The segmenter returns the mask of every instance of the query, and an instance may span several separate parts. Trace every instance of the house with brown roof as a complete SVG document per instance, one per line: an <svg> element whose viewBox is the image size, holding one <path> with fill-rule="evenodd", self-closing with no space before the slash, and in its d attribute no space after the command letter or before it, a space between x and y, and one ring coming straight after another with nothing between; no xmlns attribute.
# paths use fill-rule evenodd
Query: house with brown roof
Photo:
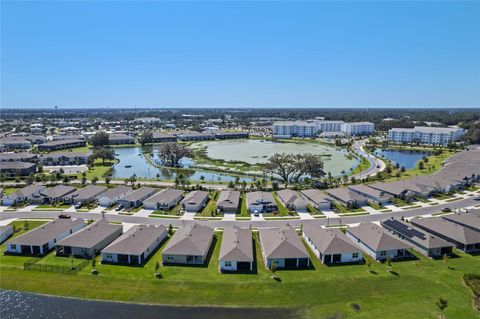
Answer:
<svg viewBox="0 0 480 319"><path fill-rule="evenodd" d="M102 263L111 263L133 265L142 265L147 259L167 237L168 232L166 227L162 225L158 226L152 225L135 225L115 240L101 251Z"/></svg>
<svg viewBox="0 0 480 319"><path fill-rule="evenodd" d="M359 247L369 255L377 260L396 259L403 258L411 256L410 252L411 246L394 236L378 225L371 223L362 223L356 227L351 227L347 229L346 236L354 242Z"/></svg>
<svg viewBox="0 0 480 319"><path fill-rule="evenodd" d="M50 250L54 248L57 243L68 236L78 231L84 227L85 223L83 219L56 219L34 229L22 235L12 239L6 243L6 253L33 255L42 255L47 254Z"/></svg>
<svg viewBox="0 0 480 319"><path fill-rule="evenodd" d="M363 260L363 252L356 246L353 243L340 229L326 229L310 224L305 224L302 229L302 235L309 246L322 263L326 264L343 263L359 262Z"/></svg>
<svg viewBox="0 0 480 319"><path fill-rule="evenodd" d="M56 247L56 252L57 256L72 256L80 258L89 258L94 256L109 244L122 235L123 230L123 226L119 224L111 224L105 219L101 219L89 225L80 231L69 236L57 242Z"/></svg>
<svg viewBox="0 0 480 319"><path fill-rule="evenodd" d="M309 267L310 263L309 255L300 237L295 230L295 229L288 225L282 228L261 228L259 231L260 244L265 266L270 269L274 262L277 268L305 268Z"/></svg>
<svg viewBox="0 0 480 319"><path fill-rule="evenodd" d="M208 253L214 237L214 230L215 229L195 223L190 225L179 228L172 237L166 246L162 253L163 264L173 264L200 265L205 263L207 258Z"/></svg>
<svg viewBox="0 0 480 319"><path fill-rule="evenodd" d="M222 241L219 256L219 267L220 271L252 271L254 259L253 254L253 243L251 230L247 228L242 228L235 226L225 227L223 232Z"/></svg>

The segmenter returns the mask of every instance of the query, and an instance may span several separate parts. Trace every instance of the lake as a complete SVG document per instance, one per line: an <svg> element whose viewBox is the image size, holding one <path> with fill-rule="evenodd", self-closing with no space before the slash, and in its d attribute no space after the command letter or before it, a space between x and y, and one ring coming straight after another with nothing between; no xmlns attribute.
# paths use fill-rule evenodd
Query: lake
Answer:
<svg viewBox="0 0 480 319"><path fill-rule="evenodd" d="M289 309L259 308L235 308L172 306L150 305L88 300L50 296L6 290L0 290L0 313L2 319L46 319L59 318L70 319L101 318L130 319L134 318L151 319L155 318L170 319L193 319L198 318L221 319L225 318L236 319L254 317L258 319L269 318L283 319L300 317L297 311Z"/></svg>
<svg viewBox="0 0 480 319"><path fill-rule="evenodd" d="M428 156L432 153L425 151L420 151L400 150L376 149L374 154L387 160L391 160L393 164L397 163L401 166L405 167L407 169L411 169L416 167L418 162L422 159L423 156Z"/></svg>

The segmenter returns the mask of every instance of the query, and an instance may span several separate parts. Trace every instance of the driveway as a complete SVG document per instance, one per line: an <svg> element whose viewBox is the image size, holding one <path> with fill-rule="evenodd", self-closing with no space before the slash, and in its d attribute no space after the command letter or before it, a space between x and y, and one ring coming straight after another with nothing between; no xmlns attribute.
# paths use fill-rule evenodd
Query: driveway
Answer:
<svg viewBox="0 0 480 319"><path fill-rule="evenodd" d="M182 220L194 220L194 219L196 212L189 212L185 211L183 215L179 218Z"/></svg>
<svg viewBox="0 0 480 319"><path fill-rule="evenodd" d="M296 211L300 218L301 219L303 220L308 219L314 219L314 217L313 217L306 211Z"/></svg>
<svg viewBox="0 0 480 319"><path fill-rule="evenodd" d="M222 220L229 221L234 221L236 220L235 215L234 213L224 213L224 216Z"/></svg>
<svg viewBox="0 0 480 319"><path fill-rule="evenodd" d="M39 205L29 205L25 207L24 207L19 210L19 212L31 212L32 210L38 206Z"/></svg>
<svg viewBox="0 0 480 319"><path fill-rule="evenodd" d="M149 209L143 209L139 210L137 213L133 214L136 216L143 217L149 217L149 215L155 210Z"/></svg>

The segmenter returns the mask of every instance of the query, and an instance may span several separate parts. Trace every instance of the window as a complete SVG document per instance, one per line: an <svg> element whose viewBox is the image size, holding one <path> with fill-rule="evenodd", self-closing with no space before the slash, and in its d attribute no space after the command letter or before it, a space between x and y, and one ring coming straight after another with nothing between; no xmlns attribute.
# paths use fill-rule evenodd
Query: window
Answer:
<svg viewBox="0 0 480 319"><path fill-rule="evenodd" d="M112 254L108 253L106 254L106 258L111 259L112 258Z"/></svg>
<svg viewBox="0 0 480 319"><path fill-rule="evenodd" d="M353 253L352 256L352 258L356 259L357 257L358 259L359 255L358 253Z"/></svg>
<svg viewBox="0 0 480 319"><path fill-rule="evenodd" d="M85 253L89 250L87 248L81 248L81 252Z"/></svg>
<svg viewBox="0 0 480 319"><path fill-rule="evenodd" d="M11 244L11 249L16 250L16 244Z"/></svg>
<svg viewBox="0 0 480 319"><path fill-rule="evenodd" d="M55 237L54 242L55 244L57 241Z"/></svg>
<svg viewBox="0 0 480 319"><path fill-rule="evenodd" d="M226 266L224 267L231 267L232 266L232 262L230 261L225 261L224 265Z"/></svg>
<svg viewBox="0 0 480 319"><path fill-rule="evenodd" d="M171 255L167 256L167 260L173 260L174 259L173 256L169 256Z"/></svg>
<svg viewBox="0 0 480 319"><path fill-rule="evenodd" d="M381 251L380 254L380 256L386 256L387 255L387 251Z"/></svg>

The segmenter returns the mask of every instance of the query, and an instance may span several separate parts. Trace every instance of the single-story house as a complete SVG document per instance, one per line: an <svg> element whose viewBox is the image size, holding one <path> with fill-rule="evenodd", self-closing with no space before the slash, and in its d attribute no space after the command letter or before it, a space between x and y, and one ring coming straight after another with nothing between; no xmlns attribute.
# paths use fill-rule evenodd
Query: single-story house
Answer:
<svg viewBox="0 0 480 319"><path fill-rule="evenodd" d="M403 180L401 181L378 183L369 184L369 187L376 189L392 196L395 198L400 198L400 199L408 201L417 196L425 196L429 194L429 189L425 188L424 193L418 190L413 190L410 180Z"/></svg>
<svg viewBox="0 0 480 319"><path fill-rule="evenodd" d="M446 215L442 216L442 218L454 223L460 225L464 227L469 228L475 231L479 231L480 233L480 215L479 215L475 213L467 212L469 213L459 213L448 215Z"/></svg>
<svg viewBox="0 0 480 319"><path fill-rule="evenodd" d="M56 219L32 230L24 234L10 240L6 244L6 252L11 253L31 255L42 255L46 254L55 247L56 243L70 235L78 231L84 227L85 223L83 219Z"/></svg>
<svg viewBox="0 0 480 319"><path fill-rule="evenodd" d="M231 190L227 190L220 192L220 193L217 200L217 210L221 212L227 213L231 213L235 214L238 212L240 204L240 193L239 191Z"/></svg>
<svg viewBox="0 0 480 319"><path fill-rule="evenodd" d="M219 267L220 271L236 271L240 270L247 271L252 271L254 259L253 254L253 248L252 233L249 228L242 228L235 226L225 227L223 232L222 241L219 256Z"/></svg>
<svg viewBox="0 0 480 319"><path fill-rule="evenodd" d="M179 228L172 237L166 246L162 253L163 264L195 264L199 265L205 263L208 253L214 237L214 230L215 229L195 223L190 225Z"/></svg>
<svg viewBox="0 0 480 319"><path fill-rule="evenodd" d="M339 263L360 262L363 258L363 252L356 246L353 243L340 229L326 229L310 224L302 226L302 235L309 246L322 263L326 264Z"/></svg>
<svg viewBox="0 0 480 319"><path fill-rule="evenodd" d="M142 187L138 189L117 200L117 203L125 208L134 208L139 206L143 204L143 201L154 194L157 190L156 188L148 187Z"/></svg>
<svg viewBox="0 0 480 319"><path fill-rule="evenodd" d="M331 208L331 205L332 199L330 198L325 194L319 190L315 189L306 189L308 190L303 190L301 191L301 195L315 208L321 211L322 210L327 210Z"/></svg>
<svg viewBox="0 0 480 319"><path fill-rule="evenodd" d="M465 252L475 252L480 251L480 232L452 222L442 218L414 218L409 222L415 226L452 243L459 249Z"/></svg>
<svg viewBox="0 0 480 319"><path fill-rule="evenodd" d="M53 187L47 188L41 192L41 196L43 196L42 202L46 202L52 204L60 202L62 202L66 196L74 192L75 192L76 188L71 186L63 185L58 185Z"/></svg>
<svg viewBox="0 0 480 319"><path fill-rule="evenodd" d="M162 225L158 226L135 225L122 235L115 240L101 251L102 262L116 263L121 264L139 265L143 264L146 260L164 240L167 236L168 232L166 227Z"/></svg>
<svg viewBox="0 0 480 319"><path fill-rule="evenodd" d="M104 186L92 185L87 185L86 187L80 188L74 192L69 194L64 197L64 202L67 203L82 203L82 204L94 202L103 194L107 192L108 188Z"/></svg>
<svg viewBox="0 0 480 319"><path fill-rule="evenodd" d="M45 186L39 185L29 185L12 193L3 196L2 201L2 205L8 206L28 201L32 201L39 197L41 192L45 189Z"/></svg>
<svg viewBox="0 0 480 319"><path fill-rule="evenodd" d="M20 176L26 176L37 173L36 172L36 165L35 163L27 162L15 161L17 162L0 162L0 173L4 174L11 177Z"/></svg>
<svg viewBox="0 0 480 319"><path fill-rule="evenodd" d="M13 235L13 227L11 226L5 225L7 226L0 226L0 244L2 243L11 236Z"/></svg>
<svg viewBox="0 0 480 319"><path fill-rule="evenodd" d="M369 255L377 260L385 260L389 257L392 260L411 256L409 250L411 246L389 233L381 227L372 223L362 223L356 227L347 228L346 235L349 238L358 246Z"/></svg>
<svg viewBox="0 0 480 319"><path fill-rule="evenodd" d="M260 242L264 263L267 268L271 268L273 262L277 268L305 268L309 267L310 263L309 255L302 241L296 231L290 226L286 226L282 228L263 228L259 230Z"/></svg>
<svg viewBox="0 0 480 319"><path fill-rule="evenodd" d="M209 193L206 191L192 191L180 202L182 209L188 212L197 212L205 206L209 199Z"/></svg>
<svg viewBox="0 0 480 319"><path fill-rule="evenodd" d="M425 256L434 258L446 255L451 255L454 245L443 239L431 234L404 221L392 219L389 219L381 222L381 224L384 228L390 231L413 246L414 248Z"/></svg>
<svg viewBox="0 0 480 319"><path fill-rule="evenodd" d="M98 198L98 202L100 206L104 207L108 207L112 205L115 205L119 199L124 197L131 192L132 192L132 188L128 186L119 185L119 186L110 189L106 192L101 194Z"/></svg>
<svg viewBox="0 0 480 319"><path fill-rule="evenodd" d="M349 186L348 187L349 190L358 194L366 198L368 202L372 202L381 205L385 204L389 202L393 199L393 196L383 191L372 188L366 185L360 184L357 185L353 185Z"/></svg>
<svg viewBox="0 0 480 319"><path fill-rule="evenodd" d="M326 192L331 198L348 208L353 208L368 204L367 203L367 198L357 193L352 191L347 188L336 188L332 189L327 189Z"/></svg>
<svg viewBox="0 0 480 319"><path fill-rule="evenodd" d="M256 191L247 193L246 194L246 202L247 208L250 213L254 213L256 211L260 213L269 213L279 210L273 196L270 192Z"/></svg>
<svg viewBox="0 0 480 319"><path fill-rule="evenodd" d="M169 210L177 205L182 200L184 193L182 190L168 188L163 190L144 200L143 204L144 208L148 209L159 210L165 210L163 211Z"/></svg>
<svg viewBox="0 0 480 319"><path fill-rule="evenodd" d="M80 231L69 236L57 242L56 247L56 252L57 256L72 256L82 258L89 258L94 256L109 244L122 235L123 230L123 226L119 224L111 224L105 219L101 219L89 225Z"/></svg>
<svg viewBox="0 0 480 319"><path fill-rule="evenodd" d="M299 195L296 191L289 189L283 189L285 190L280 190L276 192L280 200L285 207L290 210L297 211L306 211L308 203L307 202L304 198Z"/></svg>

